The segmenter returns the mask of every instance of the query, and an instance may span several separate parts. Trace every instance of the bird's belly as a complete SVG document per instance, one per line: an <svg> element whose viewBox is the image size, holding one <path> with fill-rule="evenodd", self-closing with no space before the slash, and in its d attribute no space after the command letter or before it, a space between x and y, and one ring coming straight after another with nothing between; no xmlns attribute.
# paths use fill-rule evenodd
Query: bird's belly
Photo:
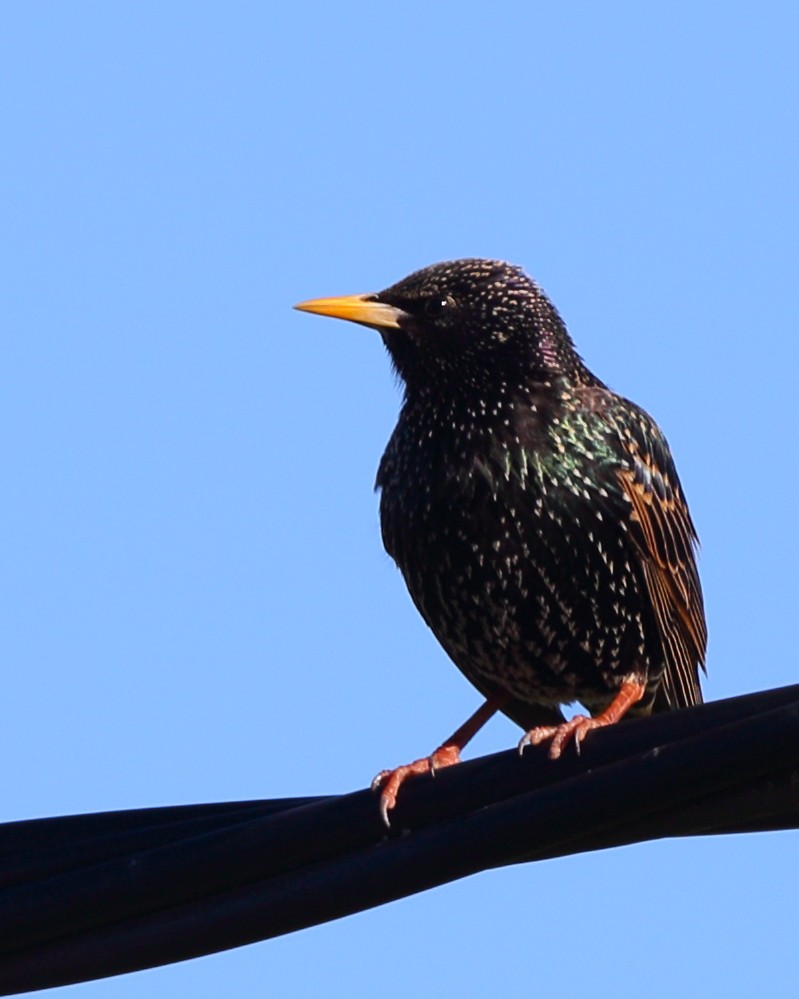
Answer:
<svg viewBox="0 0 799 999"><path fill-rule="evenodd" d="M398 560L413 600L449 656L467 677L487 680L522 700L547 704L580 701L589 707L605 703L624 677L639 669L648 671L657 637L648 616L639 567L631 562L622 532L587 530L558 512L543 509L539 516L520 519L515 511L490 504L477 511L450 506L404 533Z"/></svg>

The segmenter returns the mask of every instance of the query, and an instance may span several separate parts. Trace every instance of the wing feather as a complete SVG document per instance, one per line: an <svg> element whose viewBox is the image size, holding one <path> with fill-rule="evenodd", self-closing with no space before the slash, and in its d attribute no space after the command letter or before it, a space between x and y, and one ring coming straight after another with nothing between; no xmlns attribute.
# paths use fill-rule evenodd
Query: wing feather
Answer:
<svg viewBox="0 0 799 999"><path fill-rule="evenodd" d="M698 540L672 459L664 440L649 421L642 419L640 424L625 428L623 443L630 460L618 473L621 487L631 506L629 529L641 555L645 578L667 660L662 689L663 698L670 707L690 706L702 701L697 668L704 667L707 637L702 595L695 557Z"/></svg>

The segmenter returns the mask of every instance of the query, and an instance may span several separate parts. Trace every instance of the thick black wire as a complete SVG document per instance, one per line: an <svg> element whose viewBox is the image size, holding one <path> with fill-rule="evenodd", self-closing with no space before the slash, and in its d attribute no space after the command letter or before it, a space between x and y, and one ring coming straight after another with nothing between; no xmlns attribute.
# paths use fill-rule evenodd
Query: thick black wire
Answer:
<svg viewBox="0 0 799 999"><path fill-rule="evenodd" d="M664 837L799 827L799 685L627 723L591 733L579 758L573 752L553 764L542 751L508 752L474 761L405 785L388 834L380 819L375 796L366 790L345 796L189 806L26 821L0 826L0 996L117 974L210 953L284 933L370 907L488 868Z"/></svg>

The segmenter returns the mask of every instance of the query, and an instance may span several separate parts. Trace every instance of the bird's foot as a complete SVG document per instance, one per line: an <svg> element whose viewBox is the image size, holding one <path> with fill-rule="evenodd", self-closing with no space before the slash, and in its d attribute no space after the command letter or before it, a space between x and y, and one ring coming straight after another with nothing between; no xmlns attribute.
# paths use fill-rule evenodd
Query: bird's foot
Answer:
<svg viewBox="0 0 799 999"><path fill-rule="evenodd" d="M581 742L587 733L592 729L610 724L610 722L601 718L592 718L582 715L577 715L570 720L558 726L543 726L537 727L527 732L520 741L518 747L521 755L527 745L536 746L551 739L548 756L552 760L558 759L567 743L573 739L576 751L579 756Z"/></svg>
<svg viewBox="0 0 799 999"><path fill-rule="evenodd" d="M373 791L380 791L380 812L386 826L390 827L389 813L395 806L400 787L410 777L421 774L430 773L434 776L438 769L460 763L460 752L457 746L445 744L434 751L430 756L418 759L412 763L378 773L372 782L371 787Z"/></svg>
<svg viewBox="0 0 799 999"><path fill-rule="evenodd" d="M645 683L635 675L632 674L624 679L616 695L609 705L596 717L577 715L571 719L557 726L541 726L528 731L519 742L519 752L522 754L527 744L535 746L551 739L548 757L552 760L558 759L567 743L573 739L576 751L579 756L581 742L591 729L608 726L620 720L633 705L640 701L646 691Z"/></svg>

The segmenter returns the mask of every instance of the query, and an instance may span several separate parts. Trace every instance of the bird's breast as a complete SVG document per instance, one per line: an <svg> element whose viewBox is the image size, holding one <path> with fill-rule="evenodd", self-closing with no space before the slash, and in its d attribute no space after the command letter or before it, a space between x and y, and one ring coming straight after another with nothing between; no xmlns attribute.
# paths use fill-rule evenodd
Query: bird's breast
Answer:
<svg viewBox="0 0 799 999"><path fill-rule="evenodd" d="M434 437L403 439L395 435L384 457L378 479L381 495L381 526L386 549L402 571L411 597L447 652L467 675L481 674L531 700L569 701L572 691L596 689L598 700L607 689L608 676L648 654L646 632L651 630L643 603L641 570L631 554L629 539L619 523L603 513L596 482L589 490L578 451L559 463L556 449L544 453L495 436L467 450L451 441L449 450Z"/></svg>

